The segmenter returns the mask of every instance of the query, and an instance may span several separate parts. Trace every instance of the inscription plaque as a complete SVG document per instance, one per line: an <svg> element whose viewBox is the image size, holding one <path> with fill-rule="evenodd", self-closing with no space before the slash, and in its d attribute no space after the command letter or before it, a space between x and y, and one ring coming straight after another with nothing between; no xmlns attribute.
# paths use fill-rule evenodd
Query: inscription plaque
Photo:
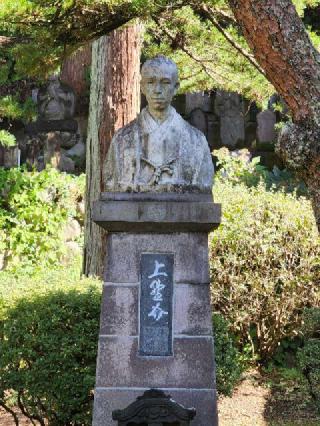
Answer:
<svg viewBox="0 0 320 426"><path fill-rule="evenodd" d="M172 314L173 292L173 275L174 255L161 253L157 254L145 253L141 255L141 281L140 304L140 325L139 354L145 356L168 356L172 355Z"/></svg>

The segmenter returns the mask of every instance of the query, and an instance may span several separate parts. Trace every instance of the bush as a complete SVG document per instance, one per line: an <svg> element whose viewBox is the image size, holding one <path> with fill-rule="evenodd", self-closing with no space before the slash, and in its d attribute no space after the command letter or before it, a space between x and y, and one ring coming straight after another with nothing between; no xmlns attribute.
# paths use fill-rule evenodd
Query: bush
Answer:
<svg viewBox="0 0 320 426"><path fill-rule="evenodd" d="M298 350L298 364L308 382L310 393L317 405L320 412L320 309L314 308L312 309L306 309L303 316L304 322L302 329L302 331L304 338L304 343L302 348Z"/></svg>
<svg viewBox="0 0 320 426"><path fill-rule="evenodd" d="M100 286L97 281L85 279L79 280L65 270L61 269L52 273L47 272L30 280L25 276L26 283L19 290L15 289L12 297L4 296L0 299L0 405L6 406L17 405L28 418L39 421L43 425L91 425L91 421L99 322L100 302ZM0 284L0 292L4 295L4 286ZM17 279L12 276L12 284Z"/></svg>
<svg viewBox="0 0 320 426"><path fill-rule="evenodd" d="M12 147L16 145L16 139L14 135L9 132L5 130L0 130L0 145L4 147Z"/></svg>
<svg viewBox="0 0 320 426"><path fill-rule="evenodd" d="M318 235L310 203L307 199L279 191L268 190L262 181L257 187L248 188L244 183L224 182L218 179L214 188L215 201L223 203L223 220L221 225L211 236L210 260L212 283L212 301L215 310L220 312L232 325L232 331L239 334L239 341L242 347L251 344L252 354L257 353L262 361L269 360L282 338L295 336L299 331L302 319L302 312L305 307L319 305L320 255Z"/></svg>
<svg viewBox="0 0 320 426"><path fill-rule="evenodd" d="M216 381L218 393L224 395L230 396L234 387L239 381L244 368L240 354L230 333L229 329L230 327L227 321L219 314L213 314L213 328L214 332L216 372Z"/></svg>
<svg viewBox="0 0 320 426"><path fill-rule="evenodd" d="M0 169L0 253L5 253L8 267L12 269L54 265L59 261L64 253L63 236L63 229L69 218L76 216L76 202L82 199L84 190L84 176L76 177L49 168L41 172L28 172L24 169L15 168L8 170Z"/></svg>
<svg viewBox="0 0 320 426"><path fill-rule="evenodd" d="M246 149L242 149L234 151L229 151L228 148L222 148L213 152L213 153L217 160L216 164L218 167L215 178L221 182L227 181L231 184L235 185L240 184L244 184L249 187L258 186L261 181L263 181L267 189L280 190L290 193L294 192L300 195L307 195L307 189L304 183L297 178L289 171L285 169L281 170L276 166L274 166L272 171L269 170L264 166L260 164L260 157L252 157L250 152Z"/></svg>

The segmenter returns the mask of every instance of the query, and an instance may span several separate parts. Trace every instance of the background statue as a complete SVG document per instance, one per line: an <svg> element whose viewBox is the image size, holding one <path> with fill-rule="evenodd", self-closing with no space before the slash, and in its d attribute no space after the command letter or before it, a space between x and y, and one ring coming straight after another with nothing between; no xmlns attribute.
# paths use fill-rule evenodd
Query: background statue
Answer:
<svg viewBox="0 0 320 426"><path fill-rule="evenodd" d="M112 139L105 166L105 182L107 191L150 191L154 192L177 191L192 191L211 192L213 173L213 164L207 141L203 134L184 120L170 104L179 87L177 66L174 62L162 55L148 61L142 66L141 75L141 87L148 103L135 120L118 131Z"/></svg>
<svg viewBox="0 0 320 426"><path fill-rule="evenodd" d="M70 119L73 118L75 110L75 94L71 87L60 81L58 77L51 77L48 84L46 86L39 90L37 99L38 103L38 111L40 119L49 121Z"/></svg>

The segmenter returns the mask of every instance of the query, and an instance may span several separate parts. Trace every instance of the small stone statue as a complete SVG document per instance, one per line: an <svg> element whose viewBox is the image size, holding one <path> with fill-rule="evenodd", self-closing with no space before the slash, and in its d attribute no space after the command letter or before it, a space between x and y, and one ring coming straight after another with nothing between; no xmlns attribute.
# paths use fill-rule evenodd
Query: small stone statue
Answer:
<svg viewBox="0 0 320 426"><path fill-rule="evenodd" d="M64 120L73 118L75 110L75 95L72 89L67 85L61 82L58 77L55 76L50 78L49 83L43 88L39 90L37 98L39 118L47 121Z"/></svg>
<svg viewBox="0 0 320 426"><path fill-rule="evenodd" d="M159 56L146 62L142 67L141 86L148 103L136 119L118 131L113 137L105 165L105 177L106 191L120 192L211 192L213 176L213 165L207 141L203 134L184 120L170 104L179 87L177 66L174 62L163 56Z"/></svg>

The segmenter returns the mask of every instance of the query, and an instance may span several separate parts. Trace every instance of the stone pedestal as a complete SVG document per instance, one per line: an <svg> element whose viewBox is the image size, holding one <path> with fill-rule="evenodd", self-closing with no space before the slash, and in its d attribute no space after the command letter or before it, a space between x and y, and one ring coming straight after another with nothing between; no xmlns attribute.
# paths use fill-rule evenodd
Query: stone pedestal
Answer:
<svg viewBox="0 0 320 426"><path fill-rule="evenodd" d="M108 230L105 274L102 303L93 421L94 426L112 426L117 424L112 419L112 411L125 408L148 389L153 388L162 389L183 406L196 408L197 412L192 424L196 426L214 426L218 424L217 415L213 343L209 289L208 232L220 223L220 206L213 203L208 194L103 194L94 207L93 220Z"/></svg>

